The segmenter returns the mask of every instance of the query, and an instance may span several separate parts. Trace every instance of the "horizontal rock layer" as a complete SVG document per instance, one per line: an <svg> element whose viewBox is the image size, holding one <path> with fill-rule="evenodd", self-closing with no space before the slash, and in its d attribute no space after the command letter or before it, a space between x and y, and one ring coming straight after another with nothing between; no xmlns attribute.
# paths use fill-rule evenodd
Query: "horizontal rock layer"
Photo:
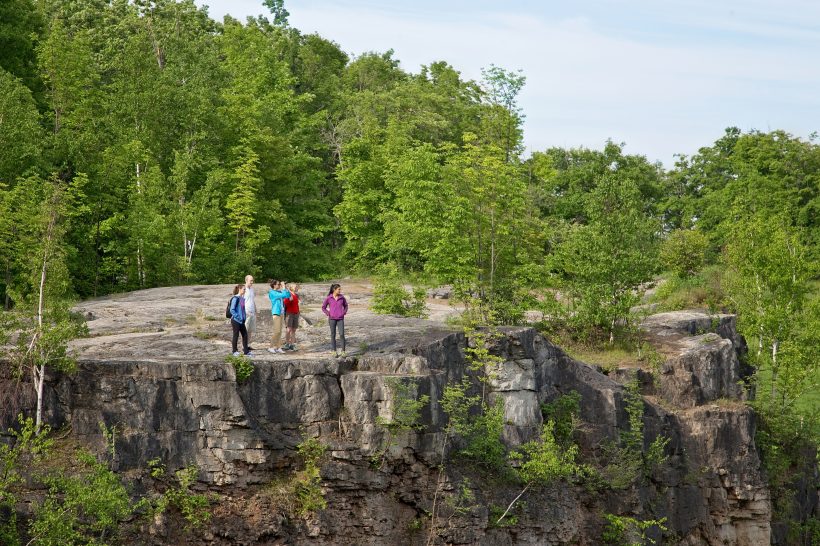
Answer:
<svg viewBox="0 0 820 546"><path fill-rule="evenodd" d="M50 418L56 425L67 424L74 435L102 451L104 443L99 424L117 428L117 470L142 473L150 460L158 457L171 469L198 464L202 482L221 494L236 498L233 510L215 518L208 533L191 542L221 544L282 543L305 544L421 544L427 542L428 515L439 478L443 426L447 420L439 401L446 385L470 375L464 360L465 335L426 322L376 317L369 324L361 316L360 327L373 326L374 343L341 360L316 351L294 356L255 359L255 371L245 383L237 384L234 369L213 351L168 358L117 355L117 360L106 360L89 348L76 374L50 377ZM491 507L505 507L519 493L514 484L471 481L476 496L469 510L439 528L440 541L451 544L599 544L604 513L629 514L639 519L666 517L669 530L684 544L760 545L770 543L770 501L754 442L755 419L739 383L744 373L737 357L745 348L734 330L734 318L682 312L651 317L644 326L664 355L652 382L643 371L645 447L660 434L669 439L666 464L652 471L648 480L625 490L591 492L565 483L529 492L513 526L500 528L491 526ZM506 419L505 440L511 447L537 436L543 424L541 405L573 390L581 394L581 425L577 437L583 456L591 461L628 426L623 383L635 370L608 371L575 360L531 328L508 328L492 350L501 360L490 370L489 401L502 400ZM329 507L301 523L287 522L274 507L260 509L258 488L296 469L295 446L306 437L317 437L330 448L322 467L322 481ZM395 379L411 384L416 395L429 395L430 403L422 410L422 429L390 439L381 423L391 419L395 401L388 383ZM453 498L464 475L456 464L449 464L442 497ZM171 539L161 533L145 541L160 544Z"/></svg>

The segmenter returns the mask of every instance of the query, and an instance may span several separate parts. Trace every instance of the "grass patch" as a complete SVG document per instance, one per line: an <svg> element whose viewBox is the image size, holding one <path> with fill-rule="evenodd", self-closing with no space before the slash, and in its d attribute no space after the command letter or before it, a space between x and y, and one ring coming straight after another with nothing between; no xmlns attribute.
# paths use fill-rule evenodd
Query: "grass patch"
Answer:
<svg viewBox="0 0 820 546"><path fill-rule="evenodd" d="M709 266L693 276L684 278L671 274L666 275L654 294L650 297L649 302L658 304L659 310L670 311L697 308L705 308L714 313L728 306L727 296L723 288L723 270L718 266Z"/></svg>
<svg viewBox="0 0 820 546"><path fill-rule="evenodd" d="M549 336L554 343L559 346L572 358L599 367L606 373L620 369L639 369L654 374L658 373L666 357L645 339L616 340L612 345L600 339L583 341L575 339L566 332L558 332Z"/></svg>
<svg viewBox="0 0 820 546"><path fill-rule="evenodd" d="M617 341L611 345L601 341L583 341L573 339L570 335L560 333L551 336L553 341L565 351L572 358L589 364L599 366L605 370L614 370L620 368L644 368L636 347L630 343Z"/></svg>

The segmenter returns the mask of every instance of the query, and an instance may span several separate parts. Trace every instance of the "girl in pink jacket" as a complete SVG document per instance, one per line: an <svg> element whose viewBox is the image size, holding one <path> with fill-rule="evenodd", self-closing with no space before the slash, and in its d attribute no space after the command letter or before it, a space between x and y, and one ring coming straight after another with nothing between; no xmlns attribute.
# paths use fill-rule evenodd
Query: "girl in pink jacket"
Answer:
<svg viewBox="0 0 820 546"><path fill-rule="evenodd" d="M341 293L341 286L337 283L333 283L330 288L329 294L324 301L322 305L322 310L324 314L328 316L332 346L332 351L337 357L342 356L346 356L346 344L344 332L344 317L348 310L348 304L345 298ZM337 329L340 337L342 352L337 352L336 335Z"/></svg>

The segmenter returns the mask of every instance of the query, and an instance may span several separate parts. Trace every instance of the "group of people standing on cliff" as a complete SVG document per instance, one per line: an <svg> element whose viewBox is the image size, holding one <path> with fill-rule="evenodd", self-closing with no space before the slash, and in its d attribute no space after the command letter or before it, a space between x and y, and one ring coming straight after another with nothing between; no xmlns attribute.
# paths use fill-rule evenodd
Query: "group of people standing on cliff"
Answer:
<svg viewBox="0 0 820 546"><path fill-rule="evenodd" d="M268 297L271 302L272 326L271 342L268 352L278 354L296 350L296 332L299 326L300 310L299 284L270 279L269 283ZM251 356L254 349L250 346L251 340L256 331L256 308L253 275L246 275L244 284L236 284L226 313L230 315L232 328L232 352L234 356L244 355ZM348 310L348 303L341 291L341 284L333 283L322 305L322 311L328 318L331 341L331 352L338 357L346 356L346 343L344 329L344 318ZM242 353L238 352L238 340L241 335L243 348ZM341 343L341 353L337 349L337 332ZM284 343L282 343L282 335L283 325L286 329Z"/></svg>

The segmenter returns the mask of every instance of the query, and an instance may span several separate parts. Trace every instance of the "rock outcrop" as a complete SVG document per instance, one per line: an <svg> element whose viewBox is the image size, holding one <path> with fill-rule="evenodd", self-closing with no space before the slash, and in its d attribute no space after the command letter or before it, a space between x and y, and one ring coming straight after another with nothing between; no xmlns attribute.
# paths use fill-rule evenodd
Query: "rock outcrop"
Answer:
<svg viewBox="0 0 820 546"><path fill-rule="evenodd" d="M564 483L529 492L513 526L495 528L491 512L507 505L519 491L514 484L490 480L451 463L440 476L442 431L447 419L439 401L446 385L467 376L464 334L447 327L441 319L453 311L444 300L430 300L434 321L375 316L367 310L367 287L349 287L351 312L347 319L349 357L335 358L328 354L327 335L318 306L324 287L307 286L302 300L309 326L300 331L300 352L282 355L268 354L263 337L251 341L257 350L252 377L238 385L233 367L226 363L228 328L221 319L227 287L194 287L152 290L86 302L79 308L90 320L91 337L77 342L80 360L78 373L50 378L50 418L87 444L104 449L99 423L118 427L116 469L138 476L150 459L159 457L171 469L197 463L202 484L224 497L207 532L185 539L195 544L426 544L432 499L455 498L462 479L469 477L474 497L467 508L437 526L438 544L599 544L604 513L626 514L639 519L666 519L667 537L674 536L678 544L755 546L770 543L770 500L754 441L755 415L745 404L739 355L745 348L730 316L712 316L696 312L667 313L650 317L644 326L662 356L652 382L642 371L645 399L644 442L647 447L659 434L667 438L666 462L627 490L589 489ZM583 457L593 462L628 424L624 383L636 370L603 370L592 363L579 362L531 328L507 328L492 351L501 358L487 387L490 401L501 400L506 414L505 441L513 446L537 436L543 424L541 405L573 390L581 394L581 426L576 437ZM321 472L328 508L298 522L284 517L265 491L266 484L294 470L296 445L305 437L317 437L330 448ZM431 399L422 412L423 429L388 440L380 420L389 420L395 407L389 378L400 378ZM174 541L173 529L140 538L151 545ZM260 332L269 328L269 315L260 309Z"/></svg>

